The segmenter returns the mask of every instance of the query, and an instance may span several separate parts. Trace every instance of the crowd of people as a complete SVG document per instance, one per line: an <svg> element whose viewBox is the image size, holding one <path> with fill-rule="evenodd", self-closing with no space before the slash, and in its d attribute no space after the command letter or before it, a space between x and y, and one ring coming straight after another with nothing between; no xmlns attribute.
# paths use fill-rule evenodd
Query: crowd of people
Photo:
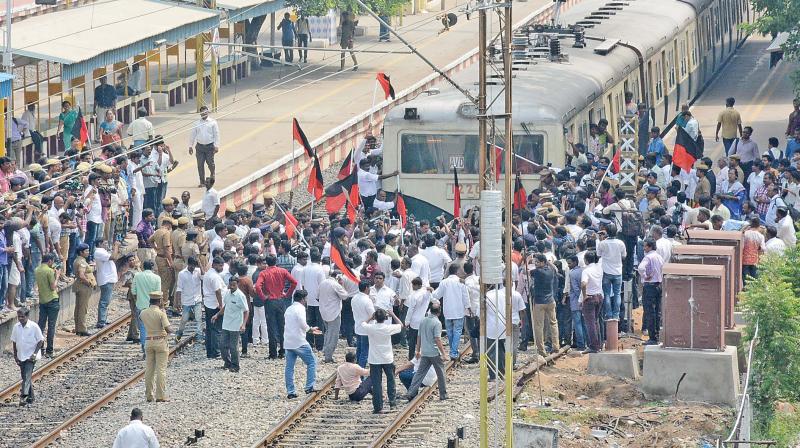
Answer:
<svg viewBox="0 0 800 448"><path fill-rule="evenodd" d="M298 357L306 366L305 393L316 391L317 355L326 363L337 363L337 386L356 402L371 394L374 413L384 412L383 375L390 408L397 405L396 375L407 386L406 398L413 399L421 386L438 382L440 399L447 399L444 362L461 358L462 349L472 348L464 362L477 362L480 301L480 209L473 207L453 219L415 220L411 215L404 229L392 194L382 190L381 181L398 173L381 173L381 145L369 134L354 155L362 206L354 219L341 213L317 218L293 210L268 192L248 209L220 209L220 197L214 186L213 155L219 146L219 132L205 110L190 143L211 169L211 177L198 173L206 190L199 210L192 210L188 191L178 198L167 195L167 174L177 163L169 148L144 122L129 132L142 150L121 155L122 148L109 145L94 161L90 152L68 151L64 159L47 159L21 172L11 160L0 158L0 191L4 199L0 240L0 298L11 311L38 290L41 309L38 328L22 338L40 345L52 357L59 279L74 278L77 300L74 331L80 336L91 333L85 317L90 294L98 286L101 292L96 327L106 326L106 310L115 286L125 287L133 317L127 339L140 344L147 360L147 400L166 401L167 343L171 333L180 341L191 321L209 359L221 359L222 367L235 374L252 346L265 346L267 362L285 362L286 397L298 397L293 374ZM639 187L633 195L618 188L617 175L610 167L615 145L605 119L592 126L587 144L572 142L565 168L542 168L540 183L514 211L511 226L512 250L512 347L505 347L505 286L488 287L485 297L491 379L504 374L504 351L527 351L530 344L541 357L570 344L578 354L602 351L607 321L617 321L620 334L631 332L630 309L642 306L647 344L657 344L660 324L661 270L687 228L743 231L745 276L755 276L760 255L782 252L796 243L794 221L800 210L800 172L796 169L800 153L800 102L795 102L784 151L773 137L763 153L729 100L717 126L728 153L715 162L703 156L689 171L673 165L659 128L651 128L640 157ZM698 122L685 107L676 121L693 138L701 139ZM28 346L17 351L23 373L31 357ZM128 232L137 235L137 249L124 251ZM18 312L22 331L31 323L24 308ZM169 316L181 318L176 330L171 327ZM33 400L32 388L23 399Z"/></svg>

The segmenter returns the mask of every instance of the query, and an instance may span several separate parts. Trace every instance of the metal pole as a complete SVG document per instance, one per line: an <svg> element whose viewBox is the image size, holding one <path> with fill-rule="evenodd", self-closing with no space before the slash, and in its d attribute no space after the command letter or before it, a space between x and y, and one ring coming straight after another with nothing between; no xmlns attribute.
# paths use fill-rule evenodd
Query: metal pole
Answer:
<svg viewBox="0 0 800 448"><path fill-rule="evenodd" d="M486 81L487 63L487 14L485 9L479 9L479 93L477 98L479 127L479 191L486 190L487 145L486 91L487 87ZM480 448L488 448L488 374L486 318L487 314L486 303L486 287L481 280L480 284L479 311L479 338L480 408L479 420L480 436ZM480 251L480 265L484 266L485 256L485 251Z"/></svg>
<svg viewBox="0 0 800 448"><path fill-rule="evenodd" d="M205 98L204 94L205 86L204 47L204 40L203 33L199 33L195 38L195 55L196 77L196 87L195 91L196 97L196 108L198 112L201 107L205 105ZM204 7L204 0L197 0L197 6Z"/></svg>
<svg viewBox="0 0 800 448"><path fill-rule="evenodd" d="M387 28L389 32L395 36L399 40L438 74L459 91L468 98L471 102L475 103L476 99L464 88L455 82L451 77L446 74L435 65L399 34L388 24L374 12L361 0L355 0L365 11L382 25Z"/></svg>
<svg viewBox="0 0 800 448"><path fill-rule="evenodd" d="M506 333L505 340L506 348L505 353L506 441L505 446L509 448L513 447L513 428L512 424L513 416L513 375L512 294L513 283L512 274L512 245L513 179L513 147L512 100L512 57L511 53L512 31L512 3L508 2L504 12L504 31L502 45L503 52L505 120L505 210L505 237L504 242L505 274L505 320Z"/></svg>
<svg viewBox="0 0 800 448"><path fill-rule="evenodd" d="M217 111L218 105L218 86L219 82L218 61L218 56L219 48L212 48L211 55L211 68L210 81L211 103L211 111ZM219 39L219 32L217 28L212 31L212 41L214 38ZM216 9L216 0L211 0L209 7L212 9Z"/></svg>
<svg viewBox="0 0 800 448"><path fill-rule="evenodd" d="M11 47L12 8L12 0L6 0L6 10L5 23L6 27L5 34L4 65L4 70L9 74L13 74L13 57ZM2 145L4 149L1 154L7 156L11 148L6 148L5 145L6 140L10 142L13 116L13 79L11 80L12 86L9 97L5 100L5 104L7 112L4 117L5 123L5 134ZM18 161L20 169L22 166L22 161Z"/></svg>

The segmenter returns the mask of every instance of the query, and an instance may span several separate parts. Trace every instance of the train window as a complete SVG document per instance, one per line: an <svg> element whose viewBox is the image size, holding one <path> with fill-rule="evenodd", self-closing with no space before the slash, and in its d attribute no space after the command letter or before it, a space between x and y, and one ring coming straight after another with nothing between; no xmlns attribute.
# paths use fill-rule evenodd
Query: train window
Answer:
<svg viewBox="0 0 800 448"><path fill-rule="evenodd" d="M688 33L687 37L680 40L679 63L680 64L679 69L679 74L681 80L686 76L687 72L687 45Z"/></svg>
<svg viewBox="0 0 800 448"><path fill-rule="evenodd" d="M439 134L402 134L401 139L401 169L403 173L414 174L447 174L451 172L453 165L457 167L460 173L469 174L477 174L479 161L478 154L479 141L477 135ZM531 174L533 166L530 162L542 165L544 157L544 135L514 135L514 149L517 156L517 169L523 174ZM498 139L496 145L503 147L503 141Z"/></svg>

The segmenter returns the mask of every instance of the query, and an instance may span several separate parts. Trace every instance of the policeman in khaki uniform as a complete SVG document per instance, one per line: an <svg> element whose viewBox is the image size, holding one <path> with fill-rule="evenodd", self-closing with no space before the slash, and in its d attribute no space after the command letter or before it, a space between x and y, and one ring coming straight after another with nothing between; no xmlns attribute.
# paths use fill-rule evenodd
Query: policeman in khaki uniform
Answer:
<svg viewBox="0 0 800 448"><path fill-rule="evenodd" d="M157 221L158 227L161 227L162 223L165 218L172 218L173 211L175 207L175 204L172 198L164 198L161 203L163 210L159 215Z"/></svg>
<svg viewBox="0 0 800 448"><path fill-rule="evenodd" d="M156 403L167 401L166 394L166 371L168 359L168 346L167 335L172 332L167 315L159 306L163 299L163 292L155 291L149 294L150 299L149 307L141 312L140 317L146 331L145 353L146 365L145 371L146 401L151 402L155 399Z"/></svg>
<svg viewBox="0 0 800 448"><path fill-rule="evenodd" d="M196 241L199 235L198 229L189 229L186 233L182 244L177 252L181 257L185 269L186 261L191 257L195 258L199 263L200 257L200 249ZM183 268L179 270L176 263L176 278L177 280L177 275ZM201 273L205 272L204 268L201 264L200 269Z"/></svg>
<svg viewBox="0 0 800 448"><path fill-rule="evenodd" d="M279 217L277 208L274 202L274 194L270 192L264 192L262 196L263 202L263 214L264 212L263 218L265 221L267 223Z"/></svg>
<svg viewBox="0 0 800 448"><path fill-rule="evenodd" d="M162 225L154 233L150 238L150 242L156 252L156 266L158 275L161 277L162 305L165 309L169 302L169 295L175 283L175 278L173 270L173 253L171 240L172 226L175 221L171 217L167 217L162 220Z"/></svg>
<svg viewBox="0 0 800 448"><path fill-rule="evenodd" d="M198 259L201 270L204 272L209 268L209 262L208 258L209 244L205 235L205 215L203 211L198 211L193 216L194 228L197 230L198 234L195 241L199 249L200 254Z"/></svg>
<svg viewBox="0 0 800 448"><path fill-rule="evenodd" d="M90 336L86 326L86 316L91 295L97 284L94 273L94 266L89 264L87 260L89 253L89 245L82 243L76 247L76 257L73 263L73 271L76 276L74 287L76 297L75 302L74 316L75 324L75 333L79 336Z"/></svg>
<svg viewBox="0 0 800 448"><path fill-rule="evenodd" d="M186 217L180 216L182 217L177 218L177 228L174 229L171 234L171 245L173 252L173 277L177 280L178 273L186 267L186 258L183 257L181 249L186 240L186 230L190 220ZM181 309L181 303L178 301L174 301L172 305L176 313L180 313ZM174 290L170 292L170 297L174 298Z"/></svg>

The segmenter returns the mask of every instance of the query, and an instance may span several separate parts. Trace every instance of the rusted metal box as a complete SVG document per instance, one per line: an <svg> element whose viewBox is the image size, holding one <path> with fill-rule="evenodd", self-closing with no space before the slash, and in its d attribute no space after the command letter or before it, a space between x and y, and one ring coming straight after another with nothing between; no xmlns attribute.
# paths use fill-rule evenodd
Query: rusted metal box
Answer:
<svg viewBox="0 0 800 448"><path fill-rule="evenodd" d="M724 296L726 275L724 266L669 263L663 266L663 329L661 333L661 342L665 348L724 350Z"/></svg>
<svg viewBox="0 0 800 448"><path fill-rule="evenodd" d="M742 290L743 286L742 269L743 247L742 233L737 231L723 231L692 229L687 230L688 238L687 244L699 245L731 246L735 248L734 253L735 258L734 275L734 282L736 294L734 296L734 304L738 302L738 292Z"/></svg>
<svg viewBox="0 0 800 448"><path fill-rule="evenodd" d="M671 262L689 264L718 265L724 266L726 271L725 290L724 297L725 307L724 318L725 328L729 329L734 327L734 298L737 292L735 284L734 265L735 256L734 254L735 248L731 246L693 245L681 245L673 248L672 257Z"/></svg>

